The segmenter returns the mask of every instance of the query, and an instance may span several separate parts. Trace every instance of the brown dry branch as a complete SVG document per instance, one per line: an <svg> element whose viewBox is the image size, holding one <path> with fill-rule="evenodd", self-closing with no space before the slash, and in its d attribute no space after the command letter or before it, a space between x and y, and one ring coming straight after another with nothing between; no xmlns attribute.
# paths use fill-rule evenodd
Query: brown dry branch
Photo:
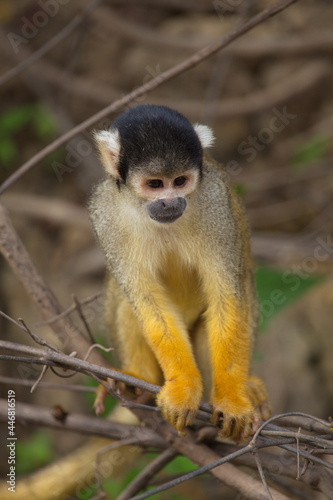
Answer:
<svg viewBox="0 0 333 500"><path fill-rule="evenodd" d="M317 433L310 435L295 431L268 425L275 419L281 420L283 415L273 417L269 422L264 424L248 445L240 446L225 445L213 440L208 443L198 441L198 435L191 431L184 437L179 437L173 428L164 421L161 416L145 407L134 410L136 414L148 428L127 425L85 416L66 414L63 419L58 419L50 409L33 407L18 402L16 408L16 421L36 425L106 437L119 440L119 446L134 444L141 447L166 451L143 471L131 487L131 495L136 494L159 469L177 454L181 454L189 458L200 468L181 476L147 492L130 498L139 500L193 478L208 472L249 499L266 500L268 492L274 500L286 500L291 498L287 490L283 493L276 490L273 483L280 482L269 472L276 469L276 463L279 462L279 476L293 477L304 483L314 487L329 497L333 486L333 464L316 456L315 451L325 451L327 455L332 454L333 435L330 423L308 416L317 422ZM9 348L35 356L41 350L26 346L20 346L10 343L0 343L1 347ZM253 468L256 465L263 483L244 470L240 470L230 462L236 460ZM58 356L58 365L69 367L68 356L52 352L44 356ZM3 400L0 404L0 420L7 421L7 402ZM280 455L268 454L264 449L268 447L275 447L281 451ZM288 417L297 417L293 424L297 427L299 417L305 417L292 412ZM296 458L285 459L282 450L286 450ZM97 368L92 365L84 371L93 373ZM38 361L46 364L47 360L40 357ZM253 453L257 454L257 459L253 458ZM119 497L123 500L128 496ZM59 361L63 355L63 362Z"/></svg>
<svg viewBox="0 0 333 500"><path fill-rule="evenodd" d="M45 390L54 389L60 389L69 391L78 392L95 393L97 388L93 387L88 387L83 385L77 384L68 384L64 385L63 383L55 383L40 381L38 385L38 389L47 389ZM23 379L21 378L4 376L0 376L0 384L30 387L30 388L35 384L30 380Z"/></svg>
<svg viewBox="0 0 333 500"><path fill-rule="evenodd" d="M128 486L118 497L117 500L128 500L132 498L136 493L147 486L151 479L170 462L178 455L177 451L172 448L167 448L150 463Z"/></svg>
<svg viewBox="0 0 333 500"><path fill-rule="evenodd" d="M151 392L155 394L159 392L160 387L149 383L113 369L85 361L82 359L78 359L72 355L67 355L63 353L34 347L7 341L0 340L0 348L3 350L9 350L20 354L16 356L4 354L0 354L0 360L4 360L8 359L17 362L24 362L30 364L35 364L44 365L61 368L65 370L74 370L81 373L89 375L102 381L111 378L129 385L138 387L143 390ZM26 354L31 357L21 356L21 354Z"/></svg>
<svg viewBox="0 0 333 500"><path fill-rule="evenodd" d="M164 441L160 438L151 430L132 425L113 422L93 416L89 416L72 413L67 414L63 420L57 419L54 415L53 408L47 408L34 405L17 402L15 407L17 422L19 422L40 427L46 427L63 431L72 432L78 432L83 435L105 437L110 439L121 440L134 438L144 446L149 446L158 449L163 449L165 445ZM5 422L7 417L7 401L0 399L0 421ZM66 384L62 387L66 390Z"/></svg>
<svg viewBox="0 0 333 500"><path fill-rule="evenodd" d="M199 49L203 44L213 42L212 37L197 34L196 36L186 37L174 33L172 37L159 33L156 29L152 29L145 25L144 28L138 23L130 21L123 16L118 15L115 11L107 8L102 8L93 13L93 17L98 21L98 29L93 30L95 35L101 38L101 43L106 43L108 39L110 26L119 37L132 40L138 43L154 47L158 46L162 49L175 49L178 51L187 52ZM312 33L311 37L307 36L290 36L282 39L273 35L263 43L261 39L252 39L245 42L240 40L236 45L229 47L225 50L226 54L235 57L247 60L252 59L278 56L292 58L290 57L306 56L318 53L331 55L333 46L333 37L331 31L326 30L316 33Z"/></svg>
<svg viewBox="0 0 333 500"><path fill-rule="evenodd" d="M261 23L285 9L298 0L280 0L249 19L240 26L236 28L216 42L200 50L187 59L166 71L114 102L57 139L40 151L23 165L2 184L0 188L0 194L3 192L40 161L63 144L71 139L79 133L90 127L107 116L117 111L126 105L160 86L164 83L176 77L201 63L204 60L216 53Z"/></svg>
<svg viewBox="0 0 333 500"><path fill-rule="evenodd" d="M299 68L292 74L276 84L272 84L269 88L264 88L250 93L243 97L234 97L222 98L214 102L216 116L225 118L254 113L286 102L301 93L308 91L323 81L332 71L330 64L316 61L308 64L303 68ZM48 60L37 61L29 70L32 78L40 80L61 88L70 93L84 98L86 102L93 102L103 105L116 99L120 91L91 78L80 75L69 74ZM193 116L198 116L202 113L203 101L189 100L184 99L178 100L175 97L172 101L172 105L183 113ZM154 100L158 104L170 106L171 99L159 97ZM30 50L22 47L20 51L27 58L32 55ZM236 55L232 52L226 50L222 52L229 57ZM280 58L287 54L279 53ZM260 43L261 48L267 46Z"/></svg>
<svg viewBox="0 0 333 500"><path fill-rule="evenodd" d="M248 453L253 453L266 446L277 446L296 455L298 463L295 476L326 494L333 485L333 475L320 467L320 465L333 470L333 465L315 455L314 450L330 452L333 435L331 431L331 423L309 416L317 425L306 430L316 430L316 434L310 436L301 432L267 426L267 423L263 424L248 446L239 448L222 458L207 444L198 443L198 439L191 434L184 438L178 437L174 431L153 408L138 404L128 404L134 413L163 439L163 445L150 434L147 442L134 432L137 427L124 427L123 433L118 430L123 428L106 421L98 421L97 428L92 417L83 417L65 414L65 418L58 420L50 410L32 407L18 403L17 408L17 420L31 424L44 425L64 430L78 431L84 433L124 440L131 439L136 446L146 446L148 442L156 448L171 446L173 450L186 456L196 463L201 469L160 486L155 492L160 491L205 472L212 470L212 474L247 497L255 499L264 499L268 488L275 500L284 500L290 497L279 493L266 484L261 460L257 459L257 464L264 486L244 472L227 463ZM154 393L158 392L159 387L109 369L66 355L41 339L23 324L21 327L26 328L30 336L45 348L38 348L0 340L1 351L11 351L21 355L0 354L0 359L46 366L54 366L87 374L99 380L114 378L131 385ZM0 407L0 419L7 418L5 401ZM149 469L136 484L142 486L143 478L151 476ZM304 415L292 413L288 416L304 417ZM265 470L269 470L269 461L265 460ZM275 415L268 423L282 417ZM300 470L300 457L302 457L304 466ZM286 466L290 471L290 459ZM202 409L207 411L207 405L203 405ZM147 497L139 494L138 499ZM296 441L296 447L289 446Z"/></svg>
<svg viewBox="0 0 333 500"><path fill-rule="evenodd" d="M59 44L62 40L71 34L82 22L88 14L95 9L102 0L92 0L87 6L83 7L82 11L80 12L63 28L53 37L38 50L22 61L6 73L0 77L0 85L5 84L13 78L17 76L27 68L46 54ZM6 38L2 32L2 41L6 47Z"/></svg>
<svg viewBox="0 0 333 500"><path fill-rule="evenodd" d="M3 195L2 200L4 206L14 214L19 214L39 220L45 220L53 224L63 226L70 225L88 230L92 227L85 209L72 202L44 196L30 194L22 192L20 193L7 193Z"/></svg>
<svg viewBox="0 0 333 500"><path fill-rule="evenodd" d="M0 205L0 252L7 261L14 273L22 284L31 298L36 304L45 320L49 320L58 315L57 321L52 323L52 328L54 332L63 345L69 348L69 350L78 352L79 356L84 357L90 346L90 344L70 319L66 316L60 316L62 311L56 298L45 282L43 278L39 273L32 261L22 242L16 232L12 224L8 213L1 203ZM106 366L106 361L98 352L94 351L91 359L102 366Z"/></svg>

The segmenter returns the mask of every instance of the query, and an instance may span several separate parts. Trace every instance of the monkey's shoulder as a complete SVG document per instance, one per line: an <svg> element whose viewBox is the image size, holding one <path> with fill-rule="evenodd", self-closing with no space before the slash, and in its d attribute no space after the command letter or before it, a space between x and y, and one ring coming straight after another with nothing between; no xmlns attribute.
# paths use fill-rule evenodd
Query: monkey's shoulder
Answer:
<svg viewBox="0 0 333 500"><path fill-rule="evenodd" d="M226 171L224 165L216 160L208 154L204 154L203 163L203 171L204 175L208 176L209 180L213 180L214 179L225 186L228 190L230 187L230 177Z"/></svg>

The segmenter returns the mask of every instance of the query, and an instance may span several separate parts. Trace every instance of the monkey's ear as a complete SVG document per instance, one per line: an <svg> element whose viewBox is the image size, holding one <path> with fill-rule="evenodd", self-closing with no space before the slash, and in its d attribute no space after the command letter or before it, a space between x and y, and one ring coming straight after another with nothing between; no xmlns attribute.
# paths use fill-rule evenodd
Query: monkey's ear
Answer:
<svg viewBox="0 0 333 500"><path fill-rule="evenodd" d="M120 142L118 130L111 130L109 131L94 131L94 138L96 142L101 158L101 160L106 171L108 173L117 178L119 177L118 164L119 166Z"/></svg>
<svg viewBox="0 0 333 500"><path fill-rule="evenodd" d="M213 132L211 128L207 126L199 124L194 124L194 128L200 140L203 149L208 148L212 146L215 140L215 138Z"/></svg>

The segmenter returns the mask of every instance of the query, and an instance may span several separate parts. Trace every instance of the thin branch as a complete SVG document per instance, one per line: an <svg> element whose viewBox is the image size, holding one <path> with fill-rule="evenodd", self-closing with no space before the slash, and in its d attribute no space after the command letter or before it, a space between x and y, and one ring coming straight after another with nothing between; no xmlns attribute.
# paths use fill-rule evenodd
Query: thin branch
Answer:
<svg viewBox="0 0 333 500"><path fill-rule="evenodd" d="M267 483L263 470L260 458L259 457L258 453L255 452L254 455L255 460L257 467L262 483L263 484L269 500L274 500L267 484Z"/></svg>
<svg viewBox="0 0 333 500"><path fill-rule="evenodd" d="M256 432L251 440L250 445L254 444L259 436L262 430L274 421L277 420L282 419L286 417L304 417L312 420L320 424L325 427L324 428L328 430L332 430L332 424L329 422L324 421L324 420L303 412L286 412L286 413L274 415L264 422L261 425Z"/></svg>
<svg viewBox="0 0 333 500"><path fill-rule="evenodd" d="M132 498L135 494L146 486L152 477L174 459L178 454L174 449L168 448L159 455L140 473L137 476L128 486L117 498L117 500L128 500Z"/></svg>
<svg viewBox="0 0 333 500"><path fill-rule="evenodd" d="M46 341L30 330L22 318L19 318L18 321L23 327L24 329L35 342L40 345L44 347L46 347L55 352L61 353L61 351L57 348L48 342Z"/></svg>
<svg viewBox="0 0 333 500"><path fill-rule="evenodd" d="M42 370L36 381L34 383L30 390L30 393L33 393L36 388L42 380L46 372L48 367L47 366L43 366Z"/></svg>
<svg viewBox="0 0 333 500"><path fill-rule="evenodd" d="M175 431L165 424L161 418L155 415L157 423L156 428L156 432L169 442L174 449L186 456L196 463L200 468L183 475L145 493L134 496L131 500L142 500L152 495L173 487L183 482L203 474L209 472L226 484L234 488L248 498L254 500L263 500L267 498L264 487L258 481L229 463L233 459L256 450L256 445L248 446L243 447L221 458L214 452L204 444L197 444L190 433L184 437L177 436ZM286 496L274 490L274 500L287 500ZM218 466L223 465L223 467Z"/></svg>
<svg viewBox="0 0 333 500"><path fill-rule="evenodd" d="M67 355L63 353L59 353L38 348L0 340L0 347L3 349L11 350L22 353L26 353L39 358L32 361L38 364L44 364L62 367L66 369L70 368L79 372L90 375L94 374L102 379L106 380L110 378L121 381L130 386L135 386L147 391L157 394L160 390L160 386L152 384L114 369L108 368L98 365ZM20 358L20 361L27 362L27 358Z"/></svg>
<svg viewBox="0 0 333 500"><path fill-rule="evenodd" d="M39 326L50 325L55 322L59 319L64 317L75 311L76 311L76 304L74 303L65 310L58 315L54 317L49 320L37 323L36 326ZM90 303L96 300L101 297L102 297L102 292L97 292L97 293L90 296L80 301L81 305L85 305Z"/></svg>
<svg viewBox="0 0 333 500"><path fill-rule="evenodd" d="M54 224L64 226L73 226L87 230L91 230L91 224L85 208L74 203L62 199L20 192L19 193L11 192L4 195L2 199L3 203L11 213L20 214L21 216L35 218L39 220L45 220Z"/></svg>
<svg viewBox="0 0 333 500"><path fill-rule="evenodd" d="M74 413L67 413L65 420L59 420L54 417L52 413L52 408L46 408L34 405L34 406L16 401L15 409L17 422L39 426L44 426L64 431L77 432L84 435L104 437L111 439L120 440L132 438L136 438L136 443L145 446L152 446L159 449L165 448L166 444L161 437L149 429L134 425L130 425L99 418L95 416L86 416ZM5 422L8 420L8 405L6 399L0 399L0 421Z"/></svg>
<svg viewBox="0 0 333 500"><path fill-rule="evenodd" d="M137 446L138 444L137 438L133 437L129 437L120 441L112 443L104 447L98 451L96 458L96 478L97 482L96 486L99 490L103 491L102 487L102 483L103 475L101 472L101 457L110 451L116 449L126 446L135 445Z"/></svg>
<svg viewBox="0 0 333 500"><path fill-rule="evenodd" d="M271 6L265 9L220 39L219 41L209 45L200 50L187 59L159 75L113 103L75 127L67 133L58 138L35 155L4 181L0 188L0 195L35 165L60 146L85 129L94 125L97 121L101 120L106 116L119 110L121 107L126 105L163 84L197 65L249 31L259 24L282 11L298 0L280 0Z"/></svg>
<svg viewBox="0 0 333 500"><path fill-rule="evenodd" d="M94 343L96 344L94 344L90 346L88 351L84 357L84 360L87 360L92 350L96 348L100 349L107 353L112 351L114 349L113 347L107 348L103 346L100 344Z"/></svg>
<svg viewBox="0 0 333 500"><path fill-rule="evenodd" d="M93 336L92 332L83 312L81 303L79 301L75 295L73 294L72 296L74 304L75 304L76 310L79 316L88 335L90 342L95 346L97 345ZM85 359L87 358L90 353L93 346L90 346L90 347L87 354L86 353Z"/></svg>
<svg viewBox="0 0 333 500"><path fill-rule="evenodd" d="M93 387L75 384L52 383L50 382L40 382L38 385L39 389L47 389L63 390L81 392L85 392L96 393L96 387ZM15 385L30 387L34 385L35 381L28 380L12 377L0 376L0 384Z"/></svg>
<svg viewBox="0 0 333 500"><path fill-rule="evenodd" d="M25 288L28 294L38 307L43 317L48 320L61 314L61 308L56 298L33 263L27 251L15 230L13 226L7 211L0 202L0 251L9 264L13 271ZM80 331L68 317L62 317L52 324L53 330L62 344L71 350L76 350L82 358L91 346L83 336ZM108 365L104 357L96 351L94 351L90 360L103 366Z"/></svg>
<svg viewBox="0 0 333 500"><path fill-rule="evenodd" d="M88 5L83 8L81 12L74 17L71 21L54 36L39 49L26 59L21 62L16 66L0 77L0 86L6 83L24 71L29 66L42 57L55 47L75 30L88 14L95 9L102 0L92 0Z"/></svg>

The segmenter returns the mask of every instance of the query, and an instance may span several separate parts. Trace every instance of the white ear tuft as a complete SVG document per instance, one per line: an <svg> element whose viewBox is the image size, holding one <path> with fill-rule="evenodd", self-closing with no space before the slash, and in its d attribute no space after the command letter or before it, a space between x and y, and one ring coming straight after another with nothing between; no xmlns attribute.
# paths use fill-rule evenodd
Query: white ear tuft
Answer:
<svg viewBox="0 0 333 500"><path fill-rule="evenodd" d="M194 128L200 140L201 144L204 149L212 146L215 140L215 138L213 132L211 128L205 125L198 124L194 124Z"/></svg>
<svg viewBox="0 0 333 500"><path fill-rule="evenodd" d="M101 156L102 163L106 171L115 177L119 177L118 167L120 150L120 142L118 130L112 130L108 131L94 131L94 137Z"/></svg>

